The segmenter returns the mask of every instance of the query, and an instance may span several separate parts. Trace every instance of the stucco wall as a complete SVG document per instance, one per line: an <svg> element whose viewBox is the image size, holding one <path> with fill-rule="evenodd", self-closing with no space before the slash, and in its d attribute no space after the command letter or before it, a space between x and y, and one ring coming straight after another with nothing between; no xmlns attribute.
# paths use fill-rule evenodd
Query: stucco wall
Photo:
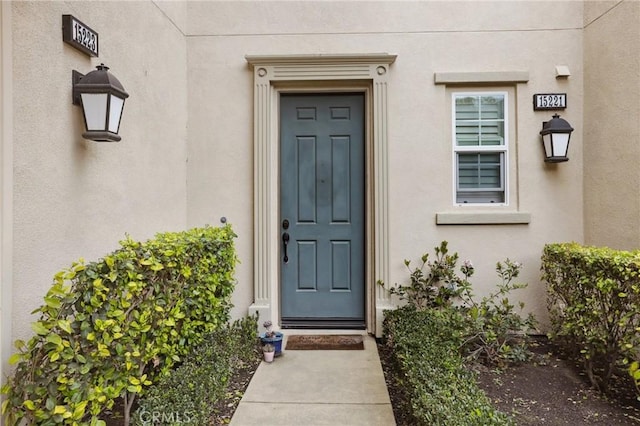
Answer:
<svg viewBox="0 0 640 426"><path fill-rule="evenodd" d="M168 5L149 2L16 2L12 3L13 77L14 220L13 235L13 339L31 335L29 324L34 318L29 312L42 303L42 298L52 281L53 274L80 257L91 261L113 250L126 233L137 239L146 239L161 231L183 229L186 225L186 138L187 134L186 45L184 33L184 3ZM125 104L120 131L123 140L118 143L98 143L82 139L82 111L71 103L71 74L74 69L84 74L102 62L109 66L130 95ZM100 57L92 59L62 42L62 14L72 14L100 34Z"/></svg>
<svg viewBox="0 0 640 426"><path fill-rule="evenodd" d="M609 246L620 249L640 249L640 170L638 166L640 156L640 2L626 0L619 2L586 2L585 7L585 27L584 34L585 56L585 155L584 189L585 195L585 239L588 244Z"/></svg>
<svg viewBox="0 0 640 426"><path fill-rule="evenodd" d="M494 263L507 257L525 263L521 279L531 284L521 295L531 308L544 317L544 290L539 281L539 259L545 242L583 240L582 177L582 4L578 2L557 2L550 14L547 2L268 2L194 2L188 4L189 153L188 186L189 224L224 216L230 218L239 233L239 254L242 261L238 275L241 286L235 295L236 313L244 313L252 298L253 110L252 74L244 60L244 55L360 53L386 52L399 55L389 71L389 188L391 281L404 282L407 276L401 260L408 258L416 259L446 238L463 259L471 259L478 270L474 282L486 293L495 283ZM478 208L453 206L452 187L451 122L448 87L434 84L435 72L480 72L525 71L530 77L528 83L513 85L516 117L513 123L512 157L515 164L511 174L512 198L509 207ZM569 108L559 113L575 127L568 164L544 165L539 136L542 122L551 118L551 113L532 111L533 93L567 92ZM435 225L436 212L489 211L531 213L531 222L526 225ZM568 65L572 75L567 79L556 79L555 65Z"/></svg>
<svg viewBox="0 0 640 426"><path fill-rule="evenodd" d="M12 188L13 177L12 138L13 128L11 124L13 120L12 95L12 75L11 12L11 4L1 1L0 6L0 195L1 199L0 206L0 377L5 377L7 373L7 366L4 362L10 357L12 349L12 332L11 328L12 296Z"/></svg>
<svg viewBox="0 0 640 426"><path fill-rule="evenodd" d="M3 325L12 317L12 339L29 336L30 311L39 305L54 273L82 255L90 261L115 248L126 232L141 240L156 232L217 223L225 216L238 232L239 267L234 316L244 315L253 299L253 76L244 55L389 52L398 55L388 74L390 261L392 283L407 280L402 259L416 259L446 238L463 259L472 259L478 271L474 282L487 292L495 282L494 262L508 257L526 264L521 279L531 285L520 297L535 311L544 317L544 290L539 281L539 260L543 244L553 241L584 240L582 173L585 125L592 140L598 140L593 123L583 123L583 7L581 2L556 2L549 14L549 2L152 2L68 2L12 2L9 35L12 48L10 73L12 100L10 104L13 173L12 280L12 312L3 311ZM527 83L478 87L510 89L515 117L511 124L511 198L509 206L484 208L453 206L450 99L451 86L434 84L434 72L527 72ZM87 73L104 61L131 95L125 106L119 144L103 144L82 140L81 109L71 105L71 69ZM538 131L552 113L533 111L531 101L533 93L567 92L569 107L560 114L574 126L568 164L544 165ZM518 212L531 214L529 225L435 225L435 214L463 211ZM91 59L61 42L61 15L72 14L100 33L100 59ZM590 23L585 48L595 58L593 47L607 30L597 28L608 21L599 18ZM555 79L555 65L568 65L572 75L567 79ZM632 13L615 19L637 21L637 6L622 2ZM605 65L588 62L589 67L606 76ZM600 116L601 111L589 109L586 117ZM603 219L597 215L589 215L590 222ZM628 13L614 7L609 13ZM601 16L594 8L586 15ZM589 159L606 154L594 151ZM605 99L602 93L592 104ZM625 111L639 112L629 105Z"/></svg>

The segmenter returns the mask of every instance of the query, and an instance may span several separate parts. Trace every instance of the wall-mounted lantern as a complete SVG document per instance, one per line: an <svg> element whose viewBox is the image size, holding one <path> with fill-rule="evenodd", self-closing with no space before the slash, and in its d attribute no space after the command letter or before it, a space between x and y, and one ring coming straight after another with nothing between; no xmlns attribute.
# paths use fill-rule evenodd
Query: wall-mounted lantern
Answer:
<svg viewBox="0 0 640 426"><path fill-rule="evenodd" d="M82 106L86 132L82 133L83 138L100 142L116 142L122 140L118 133L125 100L128 96L119 80L110 73L107 66L99 64L96 69L84 75L74 70L72 75L73 81L73 104Z"/></svg>
<svg viewBox="0 0 640 426"><path fill-rule="evenodd" d="M568 161L567 155L571 133L574 130L568 122L560 117L558 114L554 114L551 120L543 123L543 127L540 133L542 135L542 139L545 155L545 162L555 163Z"/></svg>

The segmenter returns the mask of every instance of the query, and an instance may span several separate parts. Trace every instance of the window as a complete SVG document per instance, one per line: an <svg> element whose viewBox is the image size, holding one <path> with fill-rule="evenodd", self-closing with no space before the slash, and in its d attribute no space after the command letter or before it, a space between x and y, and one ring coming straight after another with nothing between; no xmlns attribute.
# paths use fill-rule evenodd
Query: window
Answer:
<svg viewBox="0 0 640 426"><path fill-rule="evenodd" d="M455 201L460 204L471 203L495 203L506 204L508 160L507 97L507 92L473 92L469 93L453 93L453 125L455 188Z"/></svg>

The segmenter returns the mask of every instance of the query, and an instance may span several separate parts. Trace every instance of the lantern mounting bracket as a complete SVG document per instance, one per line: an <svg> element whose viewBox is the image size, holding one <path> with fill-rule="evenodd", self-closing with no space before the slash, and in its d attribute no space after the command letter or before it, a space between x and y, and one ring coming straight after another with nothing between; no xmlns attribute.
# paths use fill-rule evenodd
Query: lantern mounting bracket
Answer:
<svg viewBox="0 0 640 426"><path fill-rule="evenodd" d="M80 106L81 104L81 96L79 92L76 88L77 84L83 76L85 75L75 70L72 70L72 104L75 105Z"/></svg>

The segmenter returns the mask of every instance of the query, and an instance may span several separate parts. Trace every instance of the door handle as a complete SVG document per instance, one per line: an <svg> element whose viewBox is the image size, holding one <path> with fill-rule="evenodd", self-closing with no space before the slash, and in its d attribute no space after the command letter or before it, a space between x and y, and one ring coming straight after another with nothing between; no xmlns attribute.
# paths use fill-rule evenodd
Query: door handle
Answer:
<svg viewBox="0 0 640 426"><path fill-rule="evenodd" d="M288 263L288 258L287 249L290 238L289 234L286 232L284 232L282 236L283 246L284 250L284 254L283 261L286 263Z"/></svg>

